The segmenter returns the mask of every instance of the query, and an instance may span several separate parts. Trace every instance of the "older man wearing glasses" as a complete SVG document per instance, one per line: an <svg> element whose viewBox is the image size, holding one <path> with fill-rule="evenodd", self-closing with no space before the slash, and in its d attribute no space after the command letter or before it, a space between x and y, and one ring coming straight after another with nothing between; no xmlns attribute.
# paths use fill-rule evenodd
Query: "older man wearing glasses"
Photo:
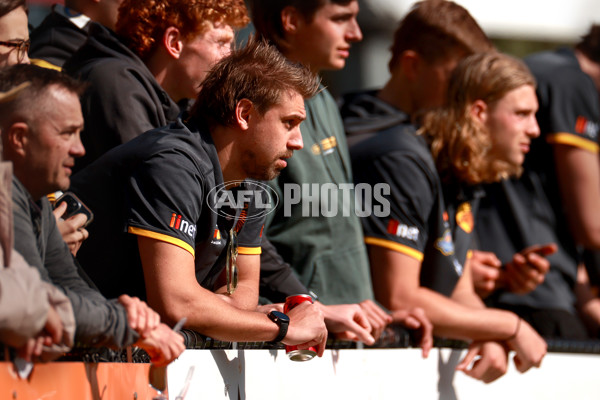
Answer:
<svg viewBox="0 0 600 400"><path fill-rule="evenodd" d="M0 2L0 68L21 63L29 63L28 52L30 43L29 38L27 10L25 0L4 0Z"/></svg>

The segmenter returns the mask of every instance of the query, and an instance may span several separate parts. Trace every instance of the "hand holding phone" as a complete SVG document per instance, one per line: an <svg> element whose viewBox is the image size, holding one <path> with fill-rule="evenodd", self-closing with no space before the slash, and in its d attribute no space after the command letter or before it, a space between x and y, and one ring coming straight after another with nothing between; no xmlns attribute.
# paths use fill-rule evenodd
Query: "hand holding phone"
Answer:
<svg viewBox="0 0 600 400"><path fill-rule="evenodd" d="M63 239L68 246L72 254L76 256L79 249L82 244L87 238L89 234L85 227L91 223L93 219L93 215L91 211L77 196L70 192L66 192L59 197L54 203L54 209L53 213L56 220L58 229Z"/></svg>
<svg viewBox="0 0 600 400"><path fill-rule="evenodd" d="M547 244L531 246L515 254L512 261L506 264L506 277L507 285L512 292L519 294L525 294L530 292L543 282L546 274L550 268L550 263L546 257L558 251L556 243L549 243Z"/></svg>
<svg viewBox="0 0 600 400"><path fill-rule="evenodd" d="M80 213L85 215L87 219L85 225L84 223L83 228L87 227L91 223L93 219L93 213L74 193L70 192L65 192L55 201L54 205L54 209L58 208L61 203L65 202L67 207L65 213L60 217L65 220L75 215Z"/></svg>

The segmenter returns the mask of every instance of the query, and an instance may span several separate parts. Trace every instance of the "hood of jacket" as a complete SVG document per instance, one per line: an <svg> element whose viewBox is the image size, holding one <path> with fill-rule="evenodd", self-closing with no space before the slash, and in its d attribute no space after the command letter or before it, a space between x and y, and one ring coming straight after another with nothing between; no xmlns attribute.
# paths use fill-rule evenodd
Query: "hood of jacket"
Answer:
<svg viewBox="0 0 600 400"><path fill-rule="evenodd" d="M371 91L366 91L351 93L344 96L339 100L339 106L346 133L349 136L368 133L373 133L402 124L409 122L410 118L407 114L384 101L376 97L377 91L372 89Z"/></svg>
<svg viewBox="0 0 600 400"><path fill-rule="evenodd" d="M141 59L124 44L114 32L98 23L93 22L89 24L89 35L88 39L73 55L65 64L63 69L72 76L79 77L85 79L93 69L100 63L105 64L122 62L129 68L133 67L142 74L148 80L158 85L154 77Z"/></svg>

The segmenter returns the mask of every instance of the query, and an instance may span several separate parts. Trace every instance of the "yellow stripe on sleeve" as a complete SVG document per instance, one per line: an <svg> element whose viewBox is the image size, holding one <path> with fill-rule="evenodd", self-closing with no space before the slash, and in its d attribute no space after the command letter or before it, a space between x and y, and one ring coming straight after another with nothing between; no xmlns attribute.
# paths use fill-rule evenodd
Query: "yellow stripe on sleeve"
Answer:
<svg viewBox="0 0 600 400"><path fill-rule="evenodd" d="M590 140L580 137L573 134L561 132L562 133L555 133L547 136L547 142L551 144L561 144L568 145L584 149L594 153L599 153L600 149L599 144Z"/></svg>
<svg viewBox="0 0 600 400"><path fill-rule="evenodd" d="M180 239L167 235L155 232L140 228L128 226L128 232L136 235L150 238L169 243L177 246L191 253L195 258L195 252L194 248L184 241Z"/></svg>
<svg viewBox="0 0 600 400"><path fill-rule="evenodd" d="M260 247L238 247L238 254L251 255L260 255L262 252L262 248Z"/></svg>
<svg viewBox="0 0 600 400"><path fill-rule="evenodd" d="M395 242L389 240L372 237L365 237L365 243L369 245L373 245L386 248L391 250L396 251L411 257L419 261L423 261L424 256L423 253L408 246Z"/></svg>

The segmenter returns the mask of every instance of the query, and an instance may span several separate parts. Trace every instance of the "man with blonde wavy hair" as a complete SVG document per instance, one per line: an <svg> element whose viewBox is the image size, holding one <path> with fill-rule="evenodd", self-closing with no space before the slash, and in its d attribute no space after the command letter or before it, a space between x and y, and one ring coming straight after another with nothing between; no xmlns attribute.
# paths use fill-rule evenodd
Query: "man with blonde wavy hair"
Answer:
<svg viewBox="0 0 600 400"><path fill-rule="evenodd" d="M535 118L537 104L533 79L525 66L513 58L497 53L483 53L471 56L459 63L450 80L447 99L454 99L443 108L426 114L420 135L409 122L380 125L380 129L358 137L351 149L353 166L362 166L355 171L355 183L385 183L390 184L390 213L386 216L373 216L362 219L366 242L369 248L376 299L391 310L408 305L422 307L432 322L437 336L471 341L469 351L457 368L484 382L491 382L506 372L507 348L516 351L515 364L520 372L539 365L546 351L546 344L529 324L513 313L486 307L476 294L472 283L468 253L480 194L475 185L488 181L496 181L506 174L514 172L523 162L526 151L524 144L540 134ZM470 367L475 356L481 357Z"/></svg>
<svg viewBox="0 0 600 400"><path fill-rule="evenodd" d="M434 326L434 335L472 341L469 353L457 368L477 379L490 383L506 372L507 362L506 344L517 351L516 365L521 372L539 363L545 352L545 344L530 326L510 312L486 309L474 292L467 255L473 231L473 216L477 208L471 184L498 178L479 157L484 148L500 148L501 152L485 154L489 160L501 160L509 165L503 172L513 171L524 162L514 139L539 134L534 118L536 108L534 82L526 68L506 57L492 53L493 46L466 9L451 1L428 0L416 3L399 25L394 36L390 66L391 77L381 90L348 95L344 100L342 114L349 139L355 183L387 183L390 187L390 214L384 217L373 216L361 219L369 252L375 298L391 310L407 307L422 307ZM493 107L509 95L511 89L525 89L526 101L518 105L530 124L515 129L512 113L499 118ZM422 112L451 102L457 109L450 107L443 110L440 125L447 129L426 129L433 140L431 151L421 135L416 135L413 123ZM457 74L455 70L464 57L481 52L491 52L487 59L472 59ZM524 79L510 88L497 84L493 77L514 78L512 74ZM468 119L449 119L453 112L460 116L470 114ZM467 80L468 72L477 72L478 79ZM481 118L471 117L470 104ZM475 123L488 126L483 129L471 129ZM470 362L477 355L481 358L470 367Z"/></svg>
<svg viewBox="0 0 600 400"><path fill-rule="evenodd" d="M81 137L87 153L75 166L78 171L110 149L135 137L147 130L163 126L177 118L182 102L195 97L204 78L213 65L231 51L235 29L245 26L249 21L243 0L218 1L214 0L124 0L120 6L115 33L98 24L90 26L90 39L64 66L66 72L90 82L90 87L81 99L86 124Z"/></svg>

